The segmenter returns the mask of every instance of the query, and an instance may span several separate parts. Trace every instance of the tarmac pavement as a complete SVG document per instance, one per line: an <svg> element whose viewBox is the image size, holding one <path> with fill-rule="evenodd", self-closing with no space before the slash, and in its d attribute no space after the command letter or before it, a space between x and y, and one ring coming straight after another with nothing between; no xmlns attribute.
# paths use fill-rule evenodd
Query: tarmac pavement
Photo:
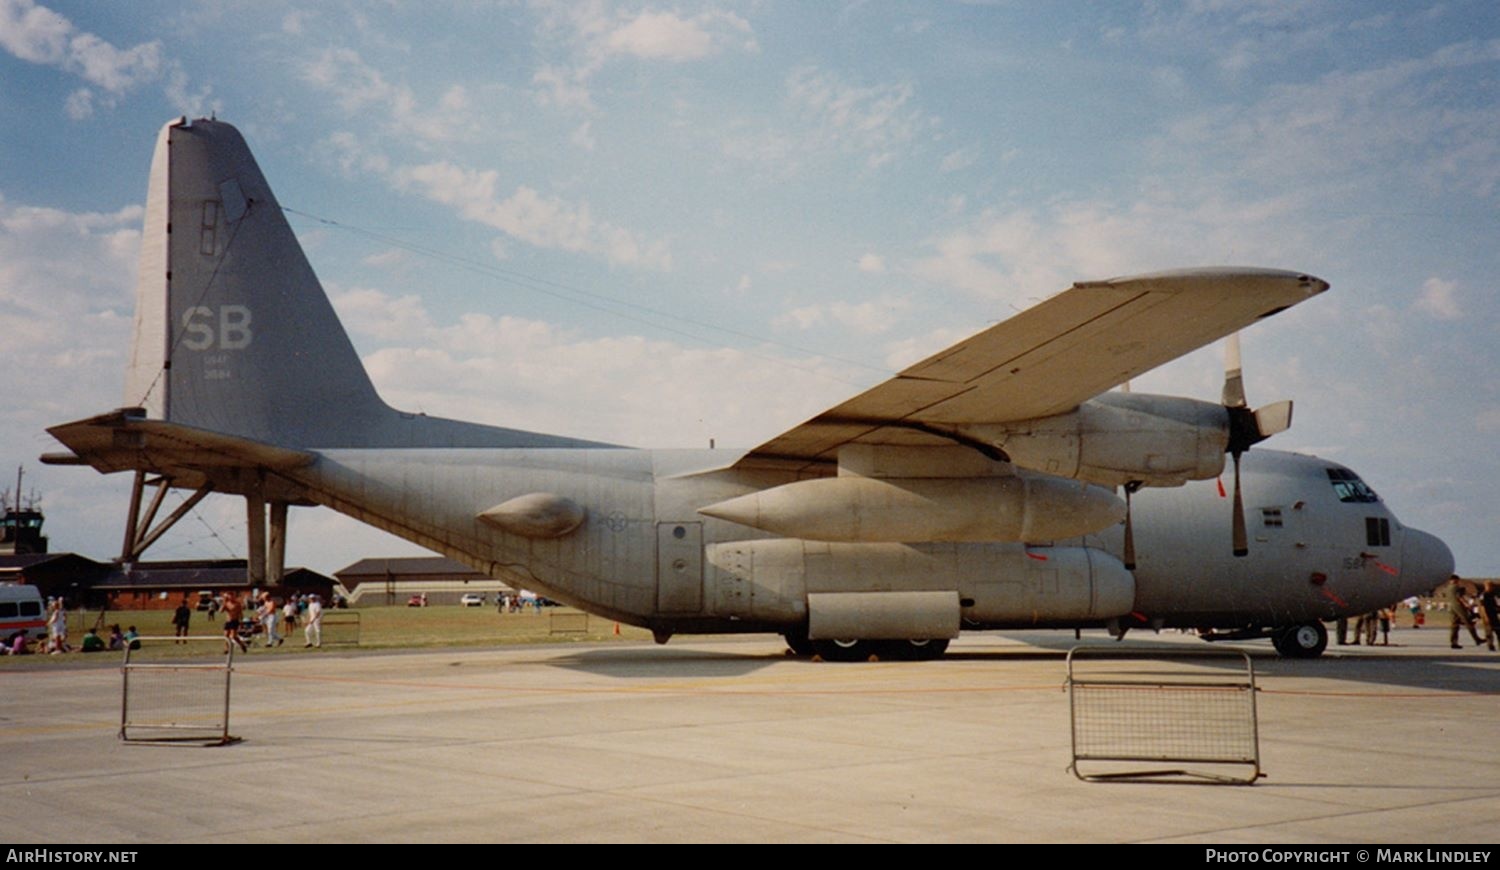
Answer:
<svg viewBox="0 0 1500 870"><path fill-rule="evenodd" d="M1235 645L1252 653L1257 673L1262 781L1249 787L1179 783L1087 783L1070 774L1070 725L1064 654L1075 642L1071 632L964 636L941 662L820 663L789 657L776 636L679 640L665 646L585 643L376 654L323 651L239 659L233 678L231 731L243 740L226 747L138 745L117 740L122 676L115 666L59 667L45 661L0 669L1 830L17 842L61 844L161 842L560 841L909 842L960 841L1275 843L1491 843L1500 838L1500 654L1470 647L1448 650L1446 629L1396 629L1394 647L1337 647L1315 661L1279 660L1265 641ZM1188 653L1212 648L1182 634L1131 634L1121 645L1089 633L1083 642L1112 648L1165 643Z"/></svg>

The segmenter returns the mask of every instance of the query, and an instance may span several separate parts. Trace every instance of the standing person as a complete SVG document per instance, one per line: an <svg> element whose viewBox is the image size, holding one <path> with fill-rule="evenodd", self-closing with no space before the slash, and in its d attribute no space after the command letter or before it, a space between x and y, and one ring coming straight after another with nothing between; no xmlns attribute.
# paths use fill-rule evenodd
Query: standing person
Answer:
<svg viewBox="0 0 1500 870"><path fill-rule="evenodd" d="M1460 627L1466 627L1478 646L1482 644L1469 613L1469 603L1460 584L1460 578L1456 574L1451 576L1448 583L1439 588L1436 596L1448 607L1450 623L1450 646L1453 650L1462 648L1458 641Z"/></svg>
<svg viewBox="0 0 1500 870"><path fill-rule="evenodd" d="M317 595L312 595L307 603L306 620L304 632L306 642L305 647L321 647L321 621L323 610L320 599Z"/></svg>
<svg viewBox="0 0 1500 870"><path fill-rule="evenodd" d="M1395 614L1395 609L1393 605L1380 610L1378 614L1379 618L1379 626L1382 637L1381 646L1389 646L1389 633Z"/></svg>
<svg viewBox="0 0 1500 870"><path fill-rule="evenodd" d="M248 646L238 633L244 609L243 604L231 589L223 595L223 610L225 615L224 630L226 641L238 645L242 652L248 652Z"/></svg>
<svg viewBox="0 0 1500 870"><path fill-rule="evenodd" d="M67 618L63 598L59 596L51 600L47 617L48 639L48 651L65 652L71 651L67 644Z"/></svg>
<svg viewBox="0 0 1500 870"><path fill-rule="evenodd" d="M1500 631L1500 601L1497 601L1497 589L1494 581L1486 581L1480 597L1480 603L1487 630L1486 643L1490 651L1497 651L1497 631Z"/></svg>
<svg viewBox="0 0 1500 870"><path fill-rule="evenodd" d="M281 610L283 629L289 634L293 633L296 627L298 615L298 607L294 596L289 596Z"/></svg>
<svg viewBox="0 0 1500 870"><path fill-rule="evenodd" d="M177 644L186 644L189 631L189 625L192 612L188 605L186 595L184 595L179 605L174 612L172 619Z"/></svg>
<svg viewBox="0 0 1500 870"><path fill-rule="evenodd" d="M280 645L284 639L277 633L276 628L279 614L279 610L269 592L262 593L261 603L258 613L267 636L265 646L268 648Z"/></svg>

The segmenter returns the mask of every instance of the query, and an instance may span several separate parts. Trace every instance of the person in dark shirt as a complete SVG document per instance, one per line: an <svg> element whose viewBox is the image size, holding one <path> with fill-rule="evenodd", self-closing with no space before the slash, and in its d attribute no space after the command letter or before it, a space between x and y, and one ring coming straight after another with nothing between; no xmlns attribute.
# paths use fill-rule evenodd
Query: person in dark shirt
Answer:
<svg viewBox="0 0 1500 870"><path fill-rule="evenodd" d="M189 625L192 611L188 606L185 595L174 612L172 621L177 639L174 643L183 644L188 643Z"/></svg>
<svg viewBox="0 0 1500 870"><path fill-rule="evenodd" d="M1497 589L1494 581L1487 581L1480 595L1481 610L1487 629L1486 642L1490 651L1497 651L1497 630L1500 630L1500 602L1497 602Z"/></svg>

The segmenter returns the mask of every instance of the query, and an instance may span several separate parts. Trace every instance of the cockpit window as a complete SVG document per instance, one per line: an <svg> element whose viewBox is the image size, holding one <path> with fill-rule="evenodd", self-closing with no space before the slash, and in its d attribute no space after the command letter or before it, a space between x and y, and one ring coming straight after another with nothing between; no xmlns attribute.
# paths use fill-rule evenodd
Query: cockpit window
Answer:
<svg viewBox="0 0 1500 870"><path fill-rule="evenodd" d="M1353 472L1345 468L1330 467L1326 469L1331 484L1341 502L1352 503L1376 503L1380 501L1379 496Z"/></svg>

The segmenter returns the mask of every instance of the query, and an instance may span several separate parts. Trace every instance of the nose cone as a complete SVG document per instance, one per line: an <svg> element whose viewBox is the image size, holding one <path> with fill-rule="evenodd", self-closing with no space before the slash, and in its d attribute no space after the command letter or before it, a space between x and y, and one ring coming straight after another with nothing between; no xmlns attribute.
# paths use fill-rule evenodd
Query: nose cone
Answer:
<svg viewBox="0 0 1500 870"><path fill-rule="evenodd" d="M1424 594L1447 580L1453 573L1455 563L1451 551L1443 541L1435 536L1419 530L1407 528L1404 535L1402 558L1402 581L1409 594Z"/></svg>

